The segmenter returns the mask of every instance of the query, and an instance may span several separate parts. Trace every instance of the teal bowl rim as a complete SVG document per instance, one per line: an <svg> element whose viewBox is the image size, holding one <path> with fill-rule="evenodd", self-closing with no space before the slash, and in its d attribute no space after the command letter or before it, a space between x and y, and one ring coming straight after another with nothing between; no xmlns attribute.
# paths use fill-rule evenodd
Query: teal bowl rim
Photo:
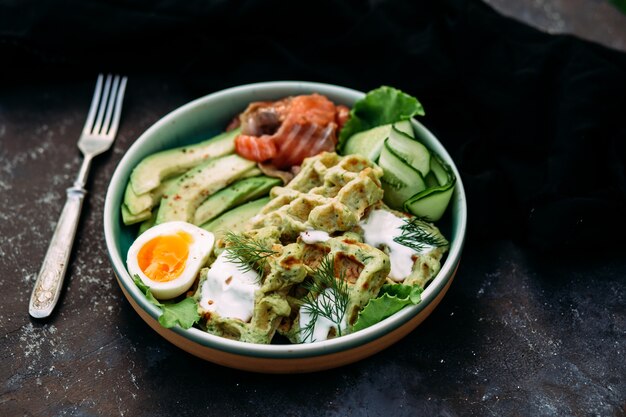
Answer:
<svg viewBox="0 0 626 417"><path fill-rule="evenodd" d="M291 359L321 356L343 351L369 343L397 329L409 321L433 301L452 278L459 263L464 243L467 223L467 211L464 187L458 170L447 151L431 132L418 121L413 120L414 126L421 132L424 142L437 153L450 165L456 176L457 182L451 203L456 207L458 213L453 225L454 233L449 238L451 245L447 256L439 272L435 278L422 293L422 300L419 304L405 308L392 316L370 327L339 338L307 344L268 345L247 343L216 336L196 328L184 329L177 326L170 329L177 334L200 345L225 352L242 356L275 359ZM257 96L265 94L269 96L276 90L312 91L342 98L347 105L364 96L363 92L335 85L311 82L293 81L276 81L250 84L225 89L196 99L174 110L162 118L145 131L130 147L116 168L107 190L103 215L106 246L111 263L120 283L137 304L153 318L157 321L161 310L149 302L133 281L125 266L125 255L119 253L114 230L115 223L120 221L119 207L126 183L123 172L128 169L127 165L137 154L141 154L142 143L149 141L152 135L184 114L207 105L216 104L234 94L253 93Z"/></svg>

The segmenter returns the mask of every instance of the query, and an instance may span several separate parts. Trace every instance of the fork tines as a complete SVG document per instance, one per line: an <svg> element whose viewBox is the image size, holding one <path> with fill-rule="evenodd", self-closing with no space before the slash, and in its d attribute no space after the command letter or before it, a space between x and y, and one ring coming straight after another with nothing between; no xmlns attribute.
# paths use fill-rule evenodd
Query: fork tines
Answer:
<svg viewBox="0 0 626 417"><path fill-rule="evenodd" d="M127 77L122 77L118 75L108 75L105 81L102 73L98 77L94 94L87 119L83 130L83 134L111 137L114 137L118 128L125 89L127 81Z"/></svg>

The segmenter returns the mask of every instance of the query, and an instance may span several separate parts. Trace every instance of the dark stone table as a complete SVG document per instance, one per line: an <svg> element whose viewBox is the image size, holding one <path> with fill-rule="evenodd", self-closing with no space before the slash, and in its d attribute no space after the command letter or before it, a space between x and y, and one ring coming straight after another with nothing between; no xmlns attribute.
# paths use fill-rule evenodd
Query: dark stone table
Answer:
<svg viewBox="0 0 626 417"><path fill-rule="evenodd" d="M70 186L81 162L75 143L84 122L93 87L93 78L14 87L0 93L0 263L1 267L0 342L1 416L188 416L273 415L308 416L361 415L369 416L462 415L573 415L626 416L626 284L626 256L603 253L602 246L590 245L587 257L555 261L539 258L512 241L479 242L470 235L455 282L437 310L409 336L376 356L339 369L308 375L261 375L228 369L199 360L163 340L136 315L117 285L108 260L102 230L103 203L109 179L126 149L143 131L169 111L194 98L183 85L167 77L131 76L120 130L113 150L95 160L88 186L89 191L65 287L57 312L49 320L35 321L26 313L30 292L64 200L64 189Z"/></svg>

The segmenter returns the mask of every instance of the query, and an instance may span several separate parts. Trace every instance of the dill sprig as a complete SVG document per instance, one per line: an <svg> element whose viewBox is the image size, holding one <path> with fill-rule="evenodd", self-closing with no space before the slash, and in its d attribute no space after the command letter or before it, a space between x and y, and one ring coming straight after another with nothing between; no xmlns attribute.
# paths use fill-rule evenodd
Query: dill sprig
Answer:
<svg viewBox="0 0 626 417"><path fill-rule="evenodd" d="M411 248L418 252L421 252L429 247L442 247L448 245L448 241L442 236L434 231L432 227L427 222L420 218L414 217L414 218L405 220L405 224L400 227L401 231L401 234L393 239L395 242L407 247Z"/></svg>
<svg viewBox="0 0 626 417"><path fill-rule="evenodd" d="M263 275L267 262L267 258L278 253L266 245L263 241L257 240L247 236L239 235L229 231L225 235L224 240L226 243L226 255L227 260L238 265L238 269L243 272L247 272L255 269L261 275Z"/></svg>
<svg viewBox="0 0 626 417"><path fill-rule="evenodd" d="M342 335L342 330L341 325L346 313L349 301L347 280L345 282L343 270L341 271L338 278L335 277L334 258L330 255L322 260L317 268L314 272L310 282L303 284L304 288L310 292L301 301L301 308L305 309L310 315L310 320L304 327L299 329L302 342L312 337L318 317L324 317L334 324L336 327L338 337Z"/></svg>

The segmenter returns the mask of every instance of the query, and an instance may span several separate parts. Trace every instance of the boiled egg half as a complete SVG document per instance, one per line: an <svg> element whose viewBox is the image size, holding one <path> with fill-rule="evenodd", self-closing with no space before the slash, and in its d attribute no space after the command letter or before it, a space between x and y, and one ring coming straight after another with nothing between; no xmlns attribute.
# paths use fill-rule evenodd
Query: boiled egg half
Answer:
<svg viewBox="0 0 626 417"><path fill-rule="evenodd" d="M213 234L187 222L175 221L160 224L148 229L136 239L129 249L127 257L127 267L131 276L138 275L144 284L149 287L153 295L158 299L165 300L174 298L186 292L192 285L200 270L206 263L212 251L215 239Z"/></svg>

